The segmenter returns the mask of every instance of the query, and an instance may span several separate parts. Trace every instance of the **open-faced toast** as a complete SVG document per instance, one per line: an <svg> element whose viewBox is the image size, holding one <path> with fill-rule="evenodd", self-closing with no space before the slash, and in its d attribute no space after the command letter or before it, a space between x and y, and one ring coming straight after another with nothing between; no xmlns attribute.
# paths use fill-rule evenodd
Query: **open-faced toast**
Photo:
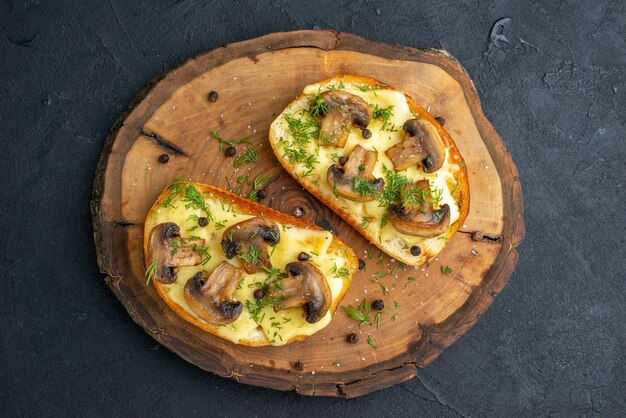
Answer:
<svg viewBox="0 0 626 418"><path fill-rule="evenodd" d="M269 135L271 146L282 165L299 183L349 223L371 242L392 257L407 264L417 266L436 256L462 224L469 210L469 188L464 162L452 139L437 120L405 94L371 78L341 75L306 87L301 95L288 105L271 125Z"/></svg>
<svg viewBox="0 0 626 418"><path fill-rule="evenodd" d="M161 297L176 314L198 327L227 340L248 346L281 345L304 339L328 325L338 305L348 288L353 274L358 268L358 262L352 250L330 232L233 194L210 186L177 179L159 197L150 210L144 225L144 248L147 281L155 287Z"/></svg>

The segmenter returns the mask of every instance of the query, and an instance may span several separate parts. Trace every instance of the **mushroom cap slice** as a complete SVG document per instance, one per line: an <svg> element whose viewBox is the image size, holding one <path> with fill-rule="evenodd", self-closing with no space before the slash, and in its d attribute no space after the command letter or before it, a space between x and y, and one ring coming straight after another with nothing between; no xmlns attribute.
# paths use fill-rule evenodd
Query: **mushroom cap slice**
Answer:
<svg viewBox="0 0 626 418"><path fill-rule="evenodd" d="M319 137L317 143L321 146L331 146L344 147L349 135L351 126L355 125L361 129L366 128L371 120L371 112L366 102L358 96L341 90L329 90L320 94L320 98L324 99L324 104L328 109L321 122Z"/></svg>
<svg viewBox="0 0 626 418"><path fill-rule="evenodd" d="M280 231L277 224L269 220L258 217L254 217L229 227L224 231L221 244L227 258L231 259L235 257L239 258L242 262L244 269L247 273L255 273L261 271L262 267L271 268L268 247L271 245L277 245L280 241Z"/></svg>
<svg viewBox="0 0 626 418"><path fill-rule="evenodd" d="M269 292L272 298L278 299L278 305L274 307L274 311L290 308L302 307L306 313L306 321L309 323L315 323L324 317L330 308L332 301L332 293L325 277L321 271L315 266L308 262L299 261L288 263L285 268L290 276L282 280Z"/></svg>
<svg viewBox="0 0 626 418"><path fill-rule="evenodd" d="M398 206L392 203L387 210L387 214L390 221L396 230L407 235L418 236L426 238L430 238L438 236L444 233L449 226L451 214L449 204L442 205L439 210L434 210L428 180L417 181L416 186L424 191L424 200L414 205L406 205Z"/></svg>
<svg viewBox="0 0 626 418"><path fill-rule="evenodd" d="M243 307L242 303L232 299L232 295L236 287L239 283L244 273L242 270L234 267L224 260L207 278L202 272L198 272L187 281L184 288L184 297L192 311L201 318L210 324L218 326L227 324L236 320L241 314Z"/></svg>
<svg viewBox="0 0 626 418"><path fill-rule="evenodd" d="M158 281L165 284L170 284L176 281L179 268L183 266L194 266L200 264L202 260L201 255L195 250L196 246L204 246L204 239L193 240L185 239L180 237L180 227L175 223L169 222L159 224L150 231L150 237L148 249L148 259L152 261L157 260L157 271L154 278Z"/></svg>
<svg viewBox="0 0 626 418"><path fill-rule="evenodd" d="M372 174L378 155L376 151L367 150L357 144L351 152L346 163L341 167L335 164L331 165L327 173L327 180L330 186L340 195L350 200L364 202L374 200L376 194L382 192L384 185L384 180L381 178L376 179Z"/></svg>
<svg viewBox="0 0 626 418"><path fill-rule="evenodd" d="M441 168L445 159L445 149L438 135L436 128L424 119L410 119L405 122L402 129L407 133L407 137L401 142L389 148L386 153L391 160L396 171L402 171L413 165L420 165L426 173L432 173Z"/></svg>

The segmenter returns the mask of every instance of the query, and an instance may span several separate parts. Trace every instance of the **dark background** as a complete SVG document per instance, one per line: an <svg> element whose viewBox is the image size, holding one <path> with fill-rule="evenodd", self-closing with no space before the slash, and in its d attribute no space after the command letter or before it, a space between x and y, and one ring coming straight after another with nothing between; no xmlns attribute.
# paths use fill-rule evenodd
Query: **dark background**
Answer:
<svg viewBox="0 0 626 418"><path fill-rule="evenodd" d="M353 415L502 416L506 415L623 416L626 406L626 314L625 241L626 15L623 1L554 2L411 1L311 1L301 5L291 1L254 2L142 1L112 0L108 2L0 1L0 136L2 143L0 170L0 403L2 416L135 415L233 415L242 416ZM247 386L206 373L164 349L133 322L105 284L96 264L89 210L93 174L107 130L137 92L153 78L201 52L271 32L314 28L348 31L378 41L417 47L447 48L469 70L482 99L485 112L503 138L518 167L523 185L527 234L520 250L520 261L507 286L475 327L413 380L356 400L305 397Z"/></svg>

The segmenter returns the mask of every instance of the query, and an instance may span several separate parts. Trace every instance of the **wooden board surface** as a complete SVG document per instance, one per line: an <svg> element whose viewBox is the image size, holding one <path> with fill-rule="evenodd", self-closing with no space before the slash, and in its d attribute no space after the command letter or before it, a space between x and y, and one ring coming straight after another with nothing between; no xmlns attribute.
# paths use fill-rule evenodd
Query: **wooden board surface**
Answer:
<svg viewBox="0 0 626 418"><path fill-rule="evenodd" d="M135 321L163 345L199 367L243 383L313 395L356 397L410 378L474 325L504 286L517 261L516 247L523 238L524 230L521 190L516 168L498 135L482 113L474 86L462 67L446 51L413 49L368 41L350 34L327 31L300 31L274 34L220 48L198 56L151 83L134 101L110 131L97 169L92 202L92 211L99 266L107 283ZM389 308L397 301L401 306L382 317L379 329L370 324L359 330L355 322L339 310L330 325L307 340L281 347L253 348L235 345L203 332L174 315L160 299L153 288L145 286L142 246L143 222L149 208L164 187L178 176L227 189L227 180L246 174L252 177L264 169L277 174L267 187L269 197L261 202L271 207L292 214L302 208L302 219L330 228L354 248L356 255L367 263L366 269L356 275L342 305L357 305L364 299L383 299ZM380 251L304 190L278 164L267 141L269 124L306 85L340 73L370 76L409 94L434 115L445 118L445 126L465 158L470 182L471 203L469 217L441 254L428 267L399 269L398 263L386 256L379 261ZM217 141L209 135L216 130L225 138L248 138L259 155L259 162L235 169L218 149ZM379 281L388 288L388 296L371 278L377 272L389 273ZM360 332L360 343L352 345L345 343L347 333ZM219 92L220 99L214 103L206 98L211 89ZM167 152L170 162L161 165L157 158ZM366 343L368 335L379 345L376 350ZM441 274L443 264L454 269L450 275ZM304 371L294 370L295 362L303 362ZM244 185L240 193L245 194L252 188ZM369 249L375 255L371 261L366 255Z"/></svg>

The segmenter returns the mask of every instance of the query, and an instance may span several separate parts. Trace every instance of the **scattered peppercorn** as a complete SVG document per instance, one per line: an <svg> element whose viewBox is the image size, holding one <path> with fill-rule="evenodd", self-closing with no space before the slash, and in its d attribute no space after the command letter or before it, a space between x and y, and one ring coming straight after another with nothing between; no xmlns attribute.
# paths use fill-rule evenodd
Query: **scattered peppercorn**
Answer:
<svg viewBox="0 0 626 418"><path fill-rule="evenodd" d="M364 261L362 259L358 259L358 268L359 270L363 270L364 269L366 265Z"/></svg>
<svg viewBox="0 0 626 418"><path fill-rule="evenodd" d="M303 371L304 369L304 365L303 363L298 361L294 365L294 369L298 371Z"/></svg>
<svg viewBox="0 0 626 418"><path fill-rule="evenodd" d="M419 256L421 254L421 250L419 246L415 245L410 248L411 255L412 254L414 256Z"/></svg>
<svg viewBox="0 0 626 418"><path fill-rule="evenodd" d="M259 199L263 199L267 197L267 191L264 189L262 189L257 192L257 196Z"/></svg>
<svg viewBox="0 0 626 418"><path fill-rule="evenodd" d="M358 343L359 339L358 335L355 333L351 333L347 335L346 340L347 342L351 344L355 344Z"/></svg>
<svg viewBox="0 0 626 418"><path fill-rule="evenodd" d="M235 155L236 153L236 149L234 146L230 146L225 149L225 154L227 157L231 157Z"/></svg>
<svg viewBox="0 0 626 418"><path fill-rule="evenodd" d="M169 155L165 153L163 154L161 154L158 159L160 163L164 164L168 162L169 160Z"/></svg>
<svg viewBox="0 0 626 418"><path fill-rule="evenodd" d="M208 219L205 217L200 217L198 220L198 222L199 226L204 227L206 227L208 224Z"/></svg>
<svg viewBox="0 0 626 418"><path fill-rule="evenodd" d="M300 252L302 253L299 253L298 258L297 256L298 261L305 261L309 260L310 257L308 253L304 252Z"/></svg>
<svg viewBox="0 0 626 418"><path fill-rule="evenodd" d="M368 139L371 138L372 134L372 132L368 129L363 129L362 132L362 136L364 139Z"/></svg>
<svg viewBox="0 0 626 418"><path fill-rule="evenodd" d="M343 156L339 158L339 163L341 166L345 165L348 159L348 157L347 156Z"/></svg>
<svg viewBox="0 0 626 418"><path fill-rule="evenodd" d="M211 102L216 102L219 98L219 94L215 91L211 91L208 96L208 97Z"/></svg>
<svg viewBox="0 0 626 418"><path fill-rule="evenodd" d="M374 310L381 311L384 309L384 303L382 300L378 299L372 302L372 307Z"/></svg>
<svg viewBox="0 0 626 418"><path fill-rule="evenodd" d="M438 116L435 118L440 125L443 126L445 125L445 119L442 117Z"/></svg>
<svg viewBox="0 0 626 418"><path fill-rule="evenodd" d="M256 289L253 293L254 299L257 300L261 300L265 296L265 292L261 289Z"/></svg>

